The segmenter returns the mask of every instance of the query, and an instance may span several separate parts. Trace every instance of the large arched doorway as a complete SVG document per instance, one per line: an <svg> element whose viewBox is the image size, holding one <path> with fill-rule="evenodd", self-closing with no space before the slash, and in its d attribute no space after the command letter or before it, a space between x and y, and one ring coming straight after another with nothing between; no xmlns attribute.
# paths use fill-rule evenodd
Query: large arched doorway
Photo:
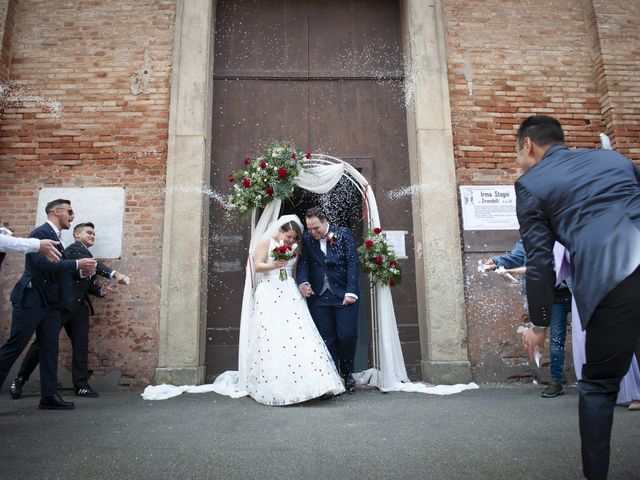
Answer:
<svg viewBox="0 0 640 480"><path fill-rule="evenodd" d="M315 0L244 2L222 0L217 3L212 108L211 187L218 192L228 193L227 174L239 167L245 155L258 152L272 139L289 141L301 148L330 154L344 159L370 180L380 204L384 228L409 232L406 242L406 251L413 252L412 207L410 197L391 194L410 184L399 8L398 1L388 0ZM250 233L249 222L225 222L221 210L212 204L210 216L210 230L206 349L207 377L236 366L239 322L238 308L242 291L244 261ZM403 261L404 283L394 293L399 332L408 374L412 379L420 376L420 355L414 258ZM349 221L349 215L357 217L362 212L348 212L348 205L343 205L335 222ZM355 236L364 234L364 226L353 223Z"/></svg>

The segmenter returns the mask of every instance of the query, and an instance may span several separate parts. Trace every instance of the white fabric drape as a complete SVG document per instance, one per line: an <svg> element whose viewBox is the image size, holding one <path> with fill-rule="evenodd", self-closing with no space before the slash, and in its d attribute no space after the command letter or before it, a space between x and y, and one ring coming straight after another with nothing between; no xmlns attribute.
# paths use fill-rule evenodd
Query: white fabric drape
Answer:
<svg viewBox="0 0 640 480"><path fill-rule="evenodd" d="M583 366L586 362L586 332L582 328L575 298L573 295L572 300L571 318L572 338L572 351L575 374L579 381L582 377L582 370ZM633 356L629 369L621 381L616 403L619 404L625 404L640 399L640 368L637 359ZM556 284L560 283L571 275L570 266L570 252L561 244L556 242L554 246L554 257L556 268Z"/></svg>
<svg viewBox="0 0 640 480"><path fill-rule="evenodd" d="M345 169L346 164L342 163L330 164L312 165L307 168L303 169L299 176L297 177L295 182L297 186L312 193L323 194L328 192L335 187L342 177Z"/></svg>
<svg viewBox="0 0 640 480"><path fill-rule="evenodd" d="M277 220L282 202L277 198L266 206L252 233L248 255L241 315L238 361L238 371L227 371L222 374L210 385L174 387L168 385L148 386L142 394L143 398L150 400L157 400L179 395L184 392L199 392L212 391L235 398L247 395L246 388L246 362L249 337L252 327L251 313L253 302L253 292L257 279L253 268L252 259L257 243L266 233L270 225ZM475 383L432 387L419 383L410 383L406 371L400 343L390 287L385 285L376 285L375 290L379 335L378 342L380 370L371 369L354 376L358 382L376 386L383 391L405 391L444 395L455 393L465 390L479 388ZM319 194L327 193L339 182L345 173L349 174L363 196L365 209L369 217L369 227L374 228L381 227L378 209L374 194L366 179L352 166L336 158L324 155L313 155L301 173L294 182L299 188Z"/></svg>

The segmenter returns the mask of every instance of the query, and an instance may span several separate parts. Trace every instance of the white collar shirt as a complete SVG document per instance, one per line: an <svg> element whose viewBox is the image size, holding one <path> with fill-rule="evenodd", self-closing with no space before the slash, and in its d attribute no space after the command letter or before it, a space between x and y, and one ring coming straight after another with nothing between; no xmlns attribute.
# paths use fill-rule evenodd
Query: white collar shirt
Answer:
<svg viewBox="0 0 640 480"><path fill-rule="evenodd" d="M52 227L58 238L60 243L60 249L63 250L64 250L64 246L62 242L62 233L51 221L47 220L47 223Z"/></svg>
<svg viewBox="0 0 640 480"><path fill-rule="evenodd" d="M330 225L328 225L326 230L323 235L319 241L321 250L325 255L326 257L327 253L327 243L326 236L329 231L330 227Z"/></svg>

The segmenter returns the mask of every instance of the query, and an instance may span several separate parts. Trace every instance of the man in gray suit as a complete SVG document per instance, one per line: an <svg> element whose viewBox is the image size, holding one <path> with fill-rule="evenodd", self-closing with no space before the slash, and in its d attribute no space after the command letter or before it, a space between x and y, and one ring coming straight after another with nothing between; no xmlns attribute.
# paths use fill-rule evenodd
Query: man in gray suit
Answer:
<svg viewBox="0 0 640 480"><path fill-rule="evenodd" d="M527 255L527 293L530 317L534 326L545 327L549 325L555 280L553 248L554 240L562 243L570 252L575 298L583 327L586 331L586 360L579 385L579 414L584 475L589 479L605 479L608 472L611 430L615 403L620 381L628 369L640 334L640 181L640 169L621 154L608 150L570 149L565 146L563 129L556 119L546 116L531 116L520 125L517 137L517 158L525 172L516 182L518 220ZM539 327L526 332L524 342L530 353L544 342L544 330Z"/></svg>

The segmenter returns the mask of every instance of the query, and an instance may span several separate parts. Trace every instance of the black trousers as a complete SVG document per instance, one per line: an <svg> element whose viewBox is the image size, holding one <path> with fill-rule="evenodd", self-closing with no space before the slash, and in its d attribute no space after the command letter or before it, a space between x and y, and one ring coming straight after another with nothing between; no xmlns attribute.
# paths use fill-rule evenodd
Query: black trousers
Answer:
<svg viewBox="0 0 640 480"><path fill-rule="evenodd" d="M579 418L582 447L583 472L589 480L607 479L610 451L610 441L614 409L621 379L627 372L640 336L640 267L635 272L625 279L600 302L586 328L586 362L582 371L582 379L579 383Z"/></svg>
<svg viewBox="0 0 640 480"><path fill-rule="evenodd" d="M63 327L72 343L72 378L75 390L88 386L88 338L90 310L88 306L83 303L72 311L66 310L62 311L61 316L61 322L58 333ZM41 345L37 338L31 345L23 361L18 374L27 380L35 369L39 361Z"/></svg>
<svg viewBox="0 0 640 480"><path fill-rule="evenodd" d="M309 309L314 322L330 353L338 371L343 377L352 374L358 335L358 316L359 302L345 306L341 304L343 300L328 290L321 295L312 298L308 303Z"/></svg>
<svg viewBox="0 0 640 480"><path fill-rule="evenodd" d="M3 384L13 364L28 344L33 334L36 333L36 339L40 345L37 356L40 366L41 396L51 395L57 392L57 367L60 321L60 311L51 309L39 307L27 307L17 304L13 304L11 329L9 339L0 349L0 386Z"/></svg>

